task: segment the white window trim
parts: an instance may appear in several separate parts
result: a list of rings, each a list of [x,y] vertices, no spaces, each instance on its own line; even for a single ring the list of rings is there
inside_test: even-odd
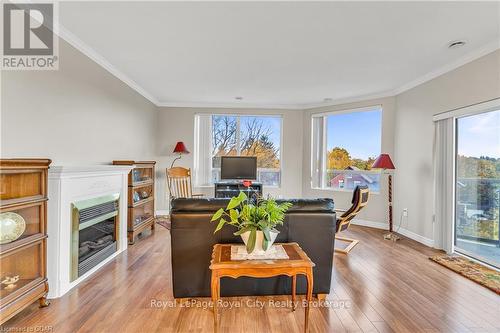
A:
[[[321,181],[322,187],[312,186],[313,172],[313,163],[314,143],[313,139],[314,133],[313,118],[323,118],[324,128],[326,128],[326,119],[328,116],[354,113],[359,112],[373,111],[378,108],[382,111],[381,126],[381,132],[383,129],[383,122],[384,112],[382,103],[373,105],[356,108],[334,109],[316,113],[312,113],[310,118],[311,126],[311,170],[310,179],[311,181],[310,186],[312,190],[334,192],[351,192],[353,190],[336,188],[326,187],[326,172],[322,171],[326,169],[327,137],[327,131],[323,129],[323,157],[321,160]],[[379,195],[381,192],[381,187],[380,190],[376,192],[370,192],[370,194]],[[382,134],[380,139],[381,153],[382,151]],[[380,174],[380,182],[382,182],[383,171]],[[369,170],[365,170],[369,173],[377,173],[377,172]]]
[[[500,107],[500,97],[495,99],[471,105],[436,114],[433,117],[433,121],[437,121],[449,118],[460,118],[488,112],[496,110]]]
[[[278,190],[282,188],[283,174],[283,148],[284,144],[283,137],[283,123],[284,119],[283,114],[264,114],[242,113],[219,113],[199,112],[194,114],[195,124],[199,116],[205,116],[209,115],[211,120],[213,116],[223,116],[236,117],[238,124],[238,128],[240,128],[239,122],[241,117],[256,117],[263,118],[267,117],[272,118],[280,118],[280,140],[279,159],[280,181],[279,185],[263,185],[269,189],[278,189]],[[198,139],[195,131],[195,138],[194,161],[198,161],[199,149],[197,146]],[[202,185],[196,185],[195,188],[214,188],[214,184],[204,184]],[[238,142],[239,141],[240,131],[236,132]],[[240,154],[239,147],[238,145],[238,154]],[[194,179],[195,184],[198,180]],[[212,144],[210,141],[210,147]],[[197,167],[196,163],[194,167]],[[211,142],[211,135],[210,140]]]
[[[380,108],[383,112],[383,108],[382,104],[376,104],[374,105],[361,107],[357,108],[353,108],[349,109],[350,108],[342,109],[334,109],[316,113],[312,113],[310,117],[317,117],[333,115],[347,114],[351,113],[360,112],[372,111],[377,108]]]
[[[444,191],[436,184],[434,184],[433,230],[433,238],[441,240],[434,246],[443,249],[448,253],[452,253],[469,259],[496,270],[500,269],[492,264],[489,260],[484,258],[477,258],[477,256],[463,249],[457,249],[455,244],[456,238],[456,219],[457,201],[456,197],[457,193],[457,164],[458,146],[457,142],[458,138],[457,128],[458,120],[465,117],[496,111],[500,108],[500,98],[490,100],[440,113],[434,115],[433,120],[435,123],[446,120],[451,121],[451,131],[448,132],[447,139],[448,144],[447,148],[453,150],[453,156],[447,168],[452,169],[451,176],[446,189],[448,195],[444,204],[449,205],[451,200],[451,207],[446,207],[446,213],[444,219],[438,219],[444,209],[440,209],[440,204],[439,199],[442,195],[439,190]],[[436,158],[442,158],[442,156],[434,156],[434,168],[436,168]]]

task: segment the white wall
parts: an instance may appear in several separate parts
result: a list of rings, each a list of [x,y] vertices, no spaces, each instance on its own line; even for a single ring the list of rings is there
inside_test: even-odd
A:
[[[403,227],[414,236],[432,241],[432,168],[433,130],[432,115],[441,112],[500,97],[500,51],[495,52],[394,97],[306,110],[223,109],[195,108],[158,108],[91,60],[61,40],[60,45],[60,69],[56,71],[2,71],[1,76],[1,157],[47,157],[53,159],[53,164],[108,164],[114,159],[153,159],[158,161],[157,176],[157,209],[166,209],[168,200],[165,189],[165,170],[173,159],[171,152],[176,141],[184,141],[192,151],[194,144],[194,114],[200,113],[259,114],[279,114],[283,116],[282,165],[282,186],[278,189],[268,189],[267,193],[284,197],[333,197],[338,208],[350,206],[350,193],[311,189],[310,182],[310,119],[312,113],[356,108],[381,104],[383,109],[382,151],[391,154],[397,168],[394,181],[395,197],[394,219],[397,226],[402,208],[408,208],[409,216],[403,222]],[[369,205],[360,215],[360,219],[384,224],[387,220],[387,193],[386,180],[382,179],[382,193],[373,195]],[[178,164],[193,168],[193,154],[184,157]],[[204,188],[199,190],[212,196],[213,188]]]
[[[281,196],[285,198],[299,198],[302,194],[302,110],[294,110],[253,109],[191,108],[160,108],[157,133],[158,133],[156,154],[158,163],[157,180],[158,178],[157,195],[158,209],[164,210],[168,208],[168,197],[165,184],[166,171],[174,157],[172,153],[176,141],[183,141],[192,153],[194,148],[194,119],[196,114],[203,113],[230,114],[269,115],[279,115],[283,116],[281,148],[282,152],[282,169],[281,188],[264,187],[264,195],[269,194],[275,197]],[[177,162],[175,166],[183,166],[193,169],[193,154],[183,156],[181,160]],[[196,188],[197,193],[204,193],[209,196],[213,196],[213,187]]]
[[[53,159],[53,165],[96,164],[109,164],[114,159],[152,159],[154,155],[154,148],[157,112],[157,108],[143,97],[84,55],[60,39],[60,63],[58,71],[3,71],[1,79],[1,154],[2,158],[29,157],[47,157]]]
[[[500,51],[496,51],[403,93],[396,97],[397,109],[395,127],[395,163],[397,168],[395,183],[395,216],[399,215],[403,208],[408,208],[408,218],[404,222],[403,227],[409,231],[430,240],[433,239],[433,149],[434,126],[431,118],[434,114],[478,103],[500,97]]]
[[[303,120],[303,129],[304,135],[303,148],[304,150],[302,188],[304,197],[310,198],[323,197],[329,197],[334,199],[336,208],[345,209],[350,208],[352,197],[352,192],[317,189],[311,188],[311,118],[313,114],[318,113],[339,111],[359,108],[378,105],[382,105],[383,112],[382,119],[382,127],[381,150],[384,153],[388,153],[392,158],[394,150],[394,136],[395,100],[394,96],[388,98],[378,99],[326,107],[310,109],[304,111]],[[381,179],[381,191],[377,194],[371,194],[369,202],[365,209],[358,215],[359,219],[380,224],[388,224],[388,195],[387,176],[383,175]],[[354,128],[352,139],[356,141],[356,134]]]

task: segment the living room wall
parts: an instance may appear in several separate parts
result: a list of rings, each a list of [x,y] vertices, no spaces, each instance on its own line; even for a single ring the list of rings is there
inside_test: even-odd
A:
[[[435,114],[471,105],[500,97],[500,50],[489,54],[401,94],[396,97],[397,110],[395,128],[395,163],[397,167],[395,181],[395,216],[399,216],[401,210],[408,207],[408,217],[403,222],[403,228],[407,230],[409,235],[430,245],[433,240],[433,152],[434,126],[431,116]]]
[[[303,121],[304,141],[303,145],[304,149],[303,170],[303,196],[308,198],[325,197],[329,197],[334,199],[336,208],[342,209],[346,209],[351,206],[352,192],[335,190],[317,189],[311,187],[311,116],[317,113],[332,112],[381,105],[383,110],[382,115],[382,128],[381,151],[389,154],[393,157],[394,147],[394,140],[395,98],[392,97],[370,100],[359,102],[309,109],[304,111]],[[384,228],[387,224],[387,215],[388,209],[387,201],[388,189],[386,175],[381,180],[381,189],[380,193],[371,194],[369,203],[364,210],[360,211],[355,223]],[[353,129],[353,138],[355,141],[356,136],[355,129]]]
[[[302,194],[302,116],[303,112],[299,110],[265,109],[253,109],[207,108],[177,108],[161,107],[159,111],[156,153],[158,163],[157,174],[157,210],[168,210],[168,196],[165,184],[166,170],[170,165],[174,157],[172,153],[176,141],[183,141],[192,154],[182,156],[181,160],[176,163],[177,166],[183,166],[193,169],[194,129],[194,123],[195,115],[200,113],[219,114],[277,115],[281,115],[283,120],[281,146],[282,154],[281,169],[282,175],[280,188],[264,187],[264,195],[269,194],[275,197],[292,198],[300,198]],[[203,193],[209,196],[213,196],[213,187],[194,188],[197,193]]]
[[[194,143],[194,117],[196,113],[266,114],[283,115],[282,152],[282,184],[280,188],[268,188],[265,192],[277,197],[333,197],[337,208],[346,208],[350,205],[351,193],[312,189],[310,185],[311,114],[316,113],[351,109],[382,104],[383,111],[382,151],[391,154],[396,165],[394,184],[394,219],[397,226],[403,208],[408,208],[408,217],[403,219],[401,232],[431,246],[433,237],[433,191],[432,156],[434,131],[432,118],[434,114],[500,97],[500,51],[494,52],[396,96],[385,98],[306,110],[191,108],[158,108],[103,68],[64,41],[60,40],[60,68],[56,71],[1,71],[1,124],[0,148],[2,157],[47,157],[53,159],[53,165],[79,165],[108,164],[114,159],[157,159],[157,210],[165,210],[168,206],[165,184],[165,170],[174,158],[171,152],[176,141],[184,141],[192,151]],[[370,204],[359,216],[358,222],[381,227],[387,226],[387,186],[384,178],[381,194],[373,194]],[[184,157],[178,164],[193,168],[193,154]],[[211,196],[214,188],[204,187],[195,190]]]
[[[154,143],[157,114],[157,108],[142,96],[72,46],[60,39],[59,44],[59,70],[51,71],[1,71],[1,154],[3,158],[28,157],[47,157],[53,160],[53,165],[78,165],[109,164],[114,159],[154,159]]]

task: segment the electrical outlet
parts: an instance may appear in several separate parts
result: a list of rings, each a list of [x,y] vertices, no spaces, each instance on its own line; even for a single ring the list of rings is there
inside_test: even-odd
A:
[[[408,208],[404,208],[403,211],[403,216],[407,217],[408,215]]]

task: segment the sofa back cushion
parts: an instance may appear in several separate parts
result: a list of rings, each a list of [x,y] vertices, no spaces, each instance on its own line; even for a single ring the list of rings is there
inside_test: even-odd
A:
[[[178,198],[173,200],[172,199],[171,208],[172,213],[186,212],[193,213],[208,213],[212,212],[215,213],[218,209],[226,207],[230,199],[214,198],[201,199],[197,198]],[[276,202],[288,202],[292,203],[292,206],[287,213],[309,212],[324,213],[330,213],[334,212],[334,203],[332,199],[326,198],[321,199],[292,199],[286,200],[280,199]]]

